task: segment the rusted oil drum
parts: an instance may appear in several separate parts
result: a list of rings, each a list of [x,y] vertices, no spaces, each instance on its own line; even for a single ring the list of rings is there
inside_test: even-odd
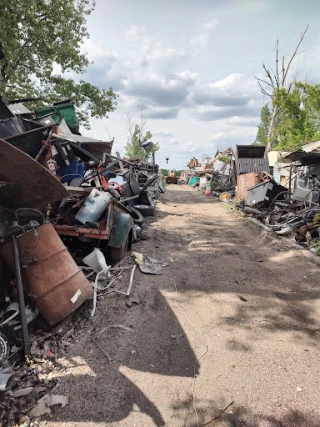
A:
[[[59,322],[79,307],[93,292],[92,287],[69,253],[67,249],[51,224],[46,224],[38,228],[39,235],[37,237],[32,230],[18,237],[19,252],[20,256],[24,286],[28,293],[35,303],[41,313],[51,326]],[[12,250],[12,244],[8,243],[1,248],[1,255],[4,260],[10,269],[14,272],[14,264]]]

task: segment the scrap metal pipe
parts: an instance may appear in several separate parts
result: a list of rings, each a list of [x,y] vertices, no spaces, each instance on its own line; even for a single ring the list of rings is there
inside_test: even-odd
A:
[[[12,235],[12,243],[14,260],[15,268],[15,272],[18,289],[18,294],[20,314],[21,328],[22,332],[23,346],[25,356],[28,356],[30,353],[30,348],[28,330],[26,316],[25,306],[25,302],[23,288],[21,273],[19,254],[17,235]]]

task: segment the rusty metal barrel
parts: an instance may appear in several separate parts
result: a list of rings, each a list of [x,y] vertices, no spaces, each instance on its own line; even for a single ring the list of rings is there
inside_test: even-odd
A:
[[[88,298],[92,295],[93,291],[91,286],[83,273],[73,259],[52,225],[53,224],[46,224],[38,228],[38,235],[35,235],[33,231],[28,232],[18,237],[19,249],[19,253],[21,261],[23,278],[25,288],[43,316],[51,326],[57,323],[66,317],[75,310]],[[12,250],[12,244],[8,243],[1,248],[0,253],[5,262],[12,271],[14,271],[14,264]]]

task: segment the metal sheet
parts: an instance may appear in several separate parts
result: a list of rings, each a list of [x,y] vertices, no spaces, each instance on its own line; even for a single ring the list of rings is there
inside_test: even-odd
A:
[[[19,102],[17,103],[16,103],[8,105],[9,110],[14,114],[18,115],[21,114],[30,114],[31,112],[23,103]]]
[[[56,136],[64,140],[75,143],[96,157],[100,160],[104,160],[104,154],[110,154],[113,146],[113,141],[104,141],[98,140],[85,136],[73,134],[68,134],[58,133]]]
[[[267,160],[264,158],[238,158],[237,161],[238,174],[257,173],[265,172],[269,173],[269,168]]]
[[[285,158],[294,162],[299,161],[302,166],[307,166],[311,165],[318,164],[320,163],[320,153],[318,152],[311,152],[309,153],[305,152],[297,151],[291,153],[285,157]]]
[[[257,172],[255,173],[265,172],[269,173],[269,165],[267,155],[266,147],[264,146],[241,145],[237,145],[236,156],[235,154],[237,175],[250,173]]]
[[[0,187],[0,205],[10,209],[27,208],[37,208],[46,206],[47,204],[67,197],[68,193],[65,187],[46,169],[28,155],[13,146],[9,143],[0,139],[0,181],[5,181],[9,183]]]

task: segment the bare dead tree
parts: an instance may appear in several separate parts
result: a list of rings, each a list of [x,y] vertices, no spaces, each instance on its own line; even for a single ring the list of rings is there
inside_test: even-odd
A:
[[[308,29],[308,24],[305,29],[301,34],[300,39],[296,46],[294,51],[286,65],[284,55],[282,56],[281,67],[279,63],[279,40],[276,40],[275,45],[275,71],[272,70],[270,66],[269,68],[264,64],[262,64],[265,75],[263,79],[255,77],[259,85],[262,94],[267,97],[270,98],[272,107],[271,112],[271,117],[268,129],[268,143],[267,148],[270,152],[271,146],[272,136],[274,132],[275,124],[276,119],[280,112],[280,107],[274,103],[277,92],[281,89],[285,89],[288,94],[293,89],[296,78],[292,76],[289,81],[289,73],[292,63],[298,52],[300,46],[304,39],[306,33]]]
[[[125,124],[128,131],[129,131],[130,137],[132,139],[135,129],[137,123],[135,123],[131,114],[132,113],[127,113],[125,119]],[[146,124],[146,122],[144,110],[141,110],[140,117],[139,132],[139,140],[141,141],[143,140],[144,128]]]
[[[140,131],[139,140],[142,141],[144,132],[144,129],[146,122],[144,110],[141,110],[140,117]]]
[[[125,124],[130,135],[130,140],[132,140],[133,135],[134,131],[134,127],[135,127],[133,122],[132,115],[129,113],[127,113],[125,119]]]

